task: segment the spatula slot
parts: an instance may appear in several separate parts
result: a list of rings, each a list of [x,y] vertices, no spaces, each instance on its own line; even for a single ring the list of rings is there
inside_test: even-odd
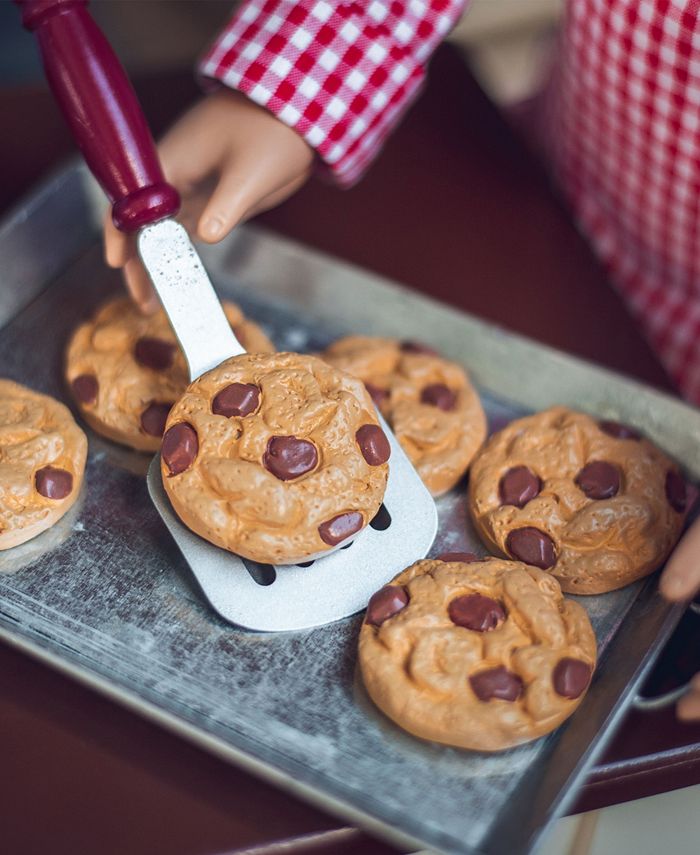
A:
[[[273,565],[261,563],[246,559],[242,559],[243,563],[253,580],[260,586],[268,586],[273,584],[276,579],[276,571]]]
[[[391,516],[385,505],[382,503],[377,513],[370,523],[371,528],[378,531],[384,531],[389,528],[392,522]]]

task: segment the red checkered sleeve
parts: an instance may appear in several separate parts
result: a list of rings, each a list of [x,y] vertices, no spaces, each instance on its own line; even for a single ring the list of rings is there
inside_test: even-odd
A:
[[[461,15],[467,0],[356,0],[342,3],[335,0],[245,0],[200,63],[200,74],[241,91],[299,133],[317,153],[339,183],[347,185],[356,181],[380,149],[383,141],[420,88],[430,55]]]

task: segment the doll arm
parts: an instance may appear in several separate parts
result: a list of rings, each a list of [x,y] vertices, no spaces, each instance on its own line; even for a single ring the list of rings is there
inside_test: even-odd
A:
[[[461,16],[467,0],[358,0],[342,3],[337,0],[247,0],[238,10],[203,58],[199,74],[238,90],[297,132],[317,154],[336,182],[346,185],[355,182],[377,153],[385,139],[415,95],[424,79],[428,58]]]

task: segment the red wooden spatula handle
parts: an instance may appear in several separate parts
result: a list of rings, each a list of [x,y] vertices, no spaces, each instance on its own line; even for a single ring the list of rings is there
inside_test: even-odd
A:
[[[88,0],[15,0],[21,8],[23,23],[37,38],[48,82],[90,169],[112,202],[113,219],[117,228],[130,233],[178,212],[180,201],[177,191],[164,180],[154,143],[136,96],[122,67],[102,32],[93,21],[86,8]]]

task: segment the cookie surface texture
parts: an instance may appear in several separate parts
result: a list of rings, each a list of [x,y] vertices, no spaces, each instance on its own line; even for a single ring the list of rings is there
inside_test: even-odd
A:
[[[452,488],[464,474],[486,435],[486,419],[479,399],[464,370],[457,364],[444,359],[430,349],[413,343],[381,338],[351,336],[336,341],[322,355],[326,361],[362,380],[430,492],[436,496]]]
[[[378,424],[373,404],[361,382],[327,365],[319,358],[288,353],[239,356],[225,362],[192,383],[170,412],[160,454],[163,482],[175,511],[188,527],[212,543],[255,561],[274,563],[298,563],[349,539],[371,521],[380,508],[388,477],[389,442]]]
[[[667,557],[681,533],[686,511],[686,485],[675,463],[632,428],[617,423],[600,421],[560,406],[513,422],[490,439],[472,464],[469,489],[470,514],[484,542],[497,553],[551,571],[566,593],[597,594],[620,588],[656,570]]]
[[[139,450],[154,451],[158,450],[169,409],[190,383],[186,362],[163,309],[150,316],[143,316],[129,298],[113,299],[101,307],[93,319],[81,325],[72,336],[66,353],[66,378],[73,397],[87,423],[97,432],[110,439]],[[223,306],[226,316],[243,346],[250,352],[274,352],[274,346],[257,325],[246,319],[235,304],[225,301]]]
[[[409,732],[422,738],[476,751],[499,751],[539,737],[553,730],[572,714],[585,695],[596,661],[596,640],[586,612],[579,604],[564,598],[556,581],[549,574],[524,564],[494,558],[470,563],[450,563],[428,559],[412,565],[372,597],[359,636],[359,660],[363,680],[371,698],[387,716]]]
[[[68,408],[49,396],[37,393],[21,385],[8,380],[0,380],[0,550],[11,548],[27,541],[49,528],[69,510],[78,498],[83,478],[87,451],[87,441],[83,432],[76,424]]]

